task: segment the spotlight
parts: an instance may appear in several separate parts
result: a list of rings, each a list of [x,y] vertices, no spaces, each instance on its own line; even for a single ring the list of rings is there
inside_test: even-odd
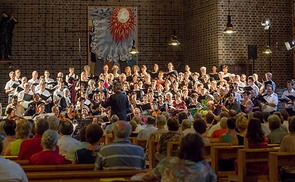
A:
[[[265,30],[269,30],[270,26],[271,28],[272,22],[268,17],[266,20],[265,18],[265,20],[261,22],[261,24],[264,28]]]
[[[134,55],[139,53],[140,52],[136,49],[135,44],[135,40],[133,40],[131,50],[130,48],[129,54],[130,54]]]
[[[169,45],[173,46],[177,46],[180,45],[180,41],[179,43],[178,39],[176,35],[176,31],[174,29],[173,31],[173,35],[171,36],[171,40],[169,41]]]
[[[287,50],[291,50],[291,49],[295,48],[295,40],[292,40],[285,42],[285,45]]]

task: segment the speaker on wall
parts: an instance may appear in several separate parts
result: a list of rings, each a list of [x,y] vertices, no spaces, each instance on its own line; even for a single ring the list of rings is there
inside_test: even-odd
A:
[[[257,45],[248,45],[248,59],[251,60],[256,60],[257,58]]]

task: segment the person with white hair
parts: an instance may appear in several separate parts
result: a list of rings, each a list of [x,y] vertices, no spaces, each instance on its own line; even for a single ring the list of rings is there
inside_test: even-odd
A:
[[[40,152],[33,155],[30,159],[30,164],[35,165],[51,165],[62,164],[66,164],[67,162],[63,156],[59,155],[57,151],[55,151],[58,139],[58,135],[56,131],[52,130],[48,129],[50,130],[45,131],[42,137],[41,144],[43,149],[44,150]]]

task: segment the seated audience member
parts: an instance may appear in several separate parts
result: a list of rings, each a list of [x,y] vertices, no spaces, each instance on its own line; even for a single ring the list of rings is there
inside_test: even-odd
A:
[[[234,118],[230,118],[228,119],[226,124],[227,128],[228,131],[220,137],[220,138],[219,142],[224,143],[231,143],[232,145],[236,145],[238,144],[238,140],[237,137],[238,133],[235,131],[236,127],[236,119]]]
[[[248,120],[245,116],[241,115],[238,115],[236,121],[236,128],[238,132],[237,138],[238,142],[238,145],[244,145],[244,139],[246,135],[247,131],[248,124]]]
[[[95,162],[96,156],[101,146],[100,146],[99,142],[103,134],[103,131],[99,125],[95,124],[91,124],[87,126],[85,136],[86,136],[86,140],[88,143],[87,147],[82,149],[77,150],[75,154],[75,159],[74,163],[81,164],[94,164]]]
[[[13,161],[3,158],[1,154],[3,149],[3,143],[1,137],[0,140],[0,181],[11,181],[11,182],[15,181],[28,182],[28,179],[26,175],[21,166]]]
[[[141,124],[142,122],[142,118],[136,115],[131,119],[136,122],[137,126],[134,132],[135,133],[137,133],[137,135],[140,131],[141,129],[142,131],[143,127]]]
[[[4,156],[18,156],[20,148],[22,141],[28,138],[31,132],[32,128],[32,124],[28,121],[25,119],[19,119],[21,120],[17,120],[16,129],[15,128],[16,136],[16,140],[9,143],[4,152]]]
[[[183,135],[184,136],[185,136],[190,133],[195,133],[195,131],[193,127],[192,126],[193,123],[187,119],[183,119],[182,121],[181,128]]]
[[[144,129],[140,130],[137,137],[140,138],[149,138],[150,134],[156,131],[158,129],[154,126],[156,121],[155,118],[151,117],[148,117],[147,120],[147,125]]]
[[[295,117],[292,117],[289,123],[289,129],[290,133],[283,138],[280,147],[280,152],[295,152]],[[280,170],[281,175],[280,176],[281,180],[284,181],[288,182],[295,181],[294,168],[294,166],[282,166],[282,168]]]
[[[254,118],[249,121],[247,131],[246,137],[244,141],[244,144],[245,148],[263,148],[267,147],[268,143],[268,138],[266,137],[265,136],[262,130],[261,124],[259,119],[255,118]]]
[[[10,143],[16,140],[15,138],[15,134],[16,122],[14,120],[8,121],[10,120],[6,120],[2,122],[5,122],[3,126],[4,131],[6,135],[6,137],[3,141],[3,150],[4,152],[6,148],[9,144]]]
[[[132,120],[128,123],[131,125],[132,130],[130,136],[131,137],[137,137],[138,135],[138,133],[136,133],[137,124],[136,121]]]
[[[58,128],[60,124],[60,119],[54,115],[53,115],[51,116],[50,116],[47,118],[49,123],[49,129],[53,130],[58,132]],[[61,137],[58,133],[58,138],[59,138]]]
[[[165,128],[166,124],[166,120],[167,120],[165,116],[164,115],[160,115],[156,117],[156,121],[157,127],[158,129],[154,132],[150,134],[149,140],[159,140],[161,135],[164,133],[166,133],[169,131]]]
[[[167,143],[171,141],[180,141],[182,137],[182,133],[180,132],[179,131],[179,124],[177,120],[173,118],[169,118],[167,122],[168,130],[169,130],[168,132],[161,135],[159,142],[157,146],[157,151],[155,155],[155,158],[159,161],[160,161],[165,158],[167,154],[166,151],[167,147]]]
[[[127,139],[131,133],[131,125],[124,121],[120,120],[115,123],[113,127],[113,131],[114,138],[113,142],[107,145],[103,146],[97,154],[95,165],[95,170],[109,170],[132,169],[137,169],[137,170],[145,168],[145,162],[144,151],[142,147],[135,145],[131,144],[130,140]]]
[[[66,164],[67,162],[63,156],[59,155],[58,151],[56,151],[56,146],[58,139],[58,135],[56,131],[52,130],[48,129],[50,130],[45,131],[42,137],[41,146],[42,144],[43,151],[37,153],[33,155],[32,156],[30,159],[30,164],[35,165],[49,165]]]
[[[110,124],[106,127],[104,131],[106,135],[107,134],[110,134],[112,131],[112,127],[115,122],[119,120],[119,117],[117,115],[113,114],[110,119],[110,123],[112,124]]]
[[[282,113],[279,111],[277,111],[273,113],[273,115],[277,115],[280,119],[281,121],[281,128],[284,129],[288,134],[288,126],[284,125],[283,122],[284,124],[284,119]]]
[[[210,142],[210,140],[206,137],[205,137],[207,129],[207,125],[205,121],[202,119],[198,119],[194,121],[193,126],[194,129],[196,133],[200,134],[202,137],[204,144],[209,144]]]
[[[19,153],[18,158],[18,160],[29,160],[33,154],[37,153],[43,150],[42,146],[41,145],[41,139],[44,132],[49,129],[49,123],[47,120],[47,119],[42,118],[35,120],[35,133],[36,133],[34,137],[30,139],[25,139],[21,144]]]
[[[284,136],[281,142],[280,148],[280,152],[295,152],[295,117],[292,117],[292,118],[289,123],[289,129],[290,133],[288,135]]]
[[[262,130],[260,121],[256,118],[252,118],[254,119],[250,119],[248,126],[246,137],[244,142],[245,144],[245,148],[266,148],[268,145],[268,140],[265,136]],[[268,173],[268,164],[266,163],[260,162],[256,162],[247,165],[247,175],[267,175]],[[237,175],[238,173],[238,164],[236,159],[235,164],[235,169]]]
[[[270,114],[266,114],[265,112],[265,114],[260,111],[255,111],[253,115],[253,117],[258,119],[260,120],[262,129],[265,135],[265,136],[269,135],[271,131],[270,131],[268,123],[269,122],[265,123],[265,121],[264,117],[266,117],[266,122],[267,120],[267,119],[269,115]]]
[[[59,154],[63,156],[66,156],[66,159],[72,161],[74,160],[74,155],[74,151],[72,151],[72,148],[75,148],[81,146],[81,142],[77,140],[71,136],[73,132],[73,125],[72,123],[68,121],[63,121],[65,122],[61,122],[61,123],[58,130],[61,136],[60,140],[59,138],[57,144],[59,148]],[[73,153],[69,154],[69,152],[73,152]]]
[[[219,122],[220,124],[220,129],[216,129],[215,132],[214,130],[211,137],[214,138],[219,138],[228,131],[227,128],[226,123],[227,125],[228,118],[226,117],[222,117]]]
[[[152,171],[142,174],[135,175],[131,179],[137,180],[152,181],[196,181],[216,182],[217,180],[216,174],[214,172],[211,168],[209,164],[204,158],[204,145],[202,137],[198,134],[187,134],[181,141],[180,147],[180,151],[178,157],[174,157],[169,159],[163,159]]]
[[[269,127],[271,131],[271,132],[267,137],[269,141],[269,143],[274,144],[280,144],[283,137],[287,135],[288,134],[285,130],[281,128],[281,120],[278,116],[273,114],[274,115],[272,115],[268,117]]]

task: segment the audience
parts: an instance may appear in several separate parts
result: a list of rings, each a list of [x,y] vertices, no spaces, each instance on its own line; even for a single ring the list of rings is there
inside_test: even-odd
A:
[[[194,129],[196,133],[200,134],[202,137],[204,144],[210,144],[210,142],[209,138],[205,137],[206,133],[206,126],[207,128],[206,122],[202,119],[198,119],[194,121],[193,126]]]
[[[95,124],[91,124],[86,127],[86,132],[85,134],[86,140],[88,143],[87,147],[86,148],[78,149],[75,153],[75,159],[73,162],[73,163],[82,164],[94,164],[95,162],[96,156],[101,146],[100,146],[99,142],[102,137],[103,133],[103,131],[99,125]]]
[[[170,141],[180,141],[182,137],[182,133],[180,132],[179,131],[179,124],[177,120],[173,118],[169,118],[167,122],[168,130],[168,132],[161,135],[159,142],[157,146],[157,153],[155,154],[155,158],[159,161],[166,157],[167,153],[166,154],[167,144]]]
[[[4,156],[18,156],[21,144],[25,139],[29,138],[29,136],[32,130],[32,125],[28,120],[24,119],[19,119],[18,121],[17,119],[16,130],[15,128],[16,136],[16,140],[9,143],[7,147],[4,152]]]
[[[291,117],[293,118],[291,119],[289,125],[289,129],[290,133],[288,135],[284,136],[281,142],[280,147],[280,151],[283,152],[295,152],[295,117]]]
[[[72,161],[74,160],[74,151],[71,149],[74,148],[81,146],[81,142],[80,142],[71,136],[73,133],[73,125],[72,123],[68,121],[65,121],[60,123],[59,128],[58,130],[61,136],[58,140],[57,144],[59,148],[59,154],[63,156],[66,156],[66,159]]]
[[[211,168],[209,163],[204,159],[204,145],[202,137],[198,134],[188,134],[181,140],[180,149],[178,157],[174,157],[169,159],[164,159],[151,171],[147,173],[137,175],[131,178],[135,180],[154,181],[207,181],[216,182],[217,180],[216,174],[214,172]]]
[[[129,123],[120,120],[115,123],[112,130],[114,138],[113,142],[109,144],[102,147],[97,154],[95,165],[95,170],[109,170],[132,169],[137,169],[137,170],[145,168],[145,162],[144,151],[142,147],[135,145],[131,144],[130,140],[127,139],[131,133],[131,126]]]
[[[67,162],[63,156],[59,155],[58,151],[56,151],[56,146],[58,139],[58,135],[56,131],[52,130],[48,129],[50,130],[45,131],[42,136],[42,140],[41,144],[42,144],[43,151],[37,153],[33,155],[32,156],[30,159],[30,164],[35,165],[49,165],[66,164]]]
[[[149,138],[151,133],[155,132],[158,129],[155,127],[156,119],[152,117],[148,117],[147,119],[147,123],[146,127],[139,131],[138,136],[136,137],[141,138]]]
[[[6,120],[3,122],[5,122],[3,126],[4,131],[6,135],[6,137],[3,141],[3,150],[4,152],[6,148],[9,144],[10,143],[16,140],[15,138],[15,134],[16,122],[13,120],[9,121],[11,120]]]
[[[18,158],[18,160],[30,160],[31,156],[43,150],[41,143],[42,136],[45,131],[49,129],[49,123],[47,119],[43,118],[40,118],[35,121],[35,135],[33,138],[29,139],[25,139],[21,144],[19,153]]]
[[[269,141],[269,143],[274,144],[280,144],[283,137],[287,135],[288,134],[287,131],[281,128],[281,119],[276,115],[272,115],[268,117],[269,127],[271,131],[271,132],[267,137]]]
[[[10,160],[3,158],[1,154],[3,149],[3,143],[1,137],[0,140],[0,181],[16,181],[27,182],[29,181],[24,171],[20,165]]]

